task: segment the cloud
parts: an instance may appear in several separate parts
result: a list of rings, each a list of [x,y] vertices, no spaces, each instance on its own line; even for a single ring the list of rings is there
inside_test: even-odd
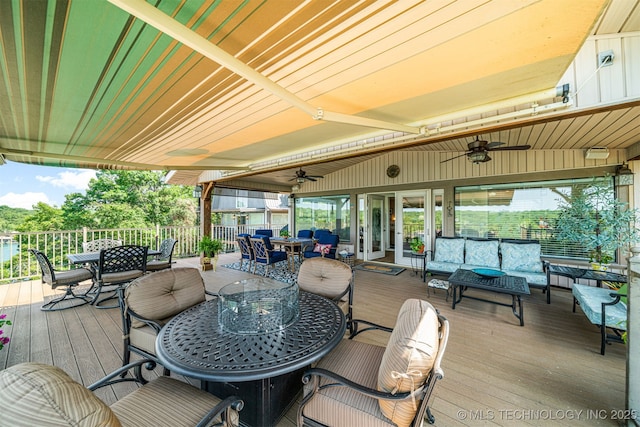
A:
[[[18,194],[10,192],[3,196],[0,196],[0,205],[5,205],[14,208],[22,208],[31,210],[38,202],[43,202],[49,205],[54,205],[50,200],[45,193],[39,192],[29,192]]]
[[[72,171],[68,170],[59,173],[54,176],[46,176],[38,175],[35,177],[38,181],[51,184],[56,187],[69,188],[76,190],[86,190],[88,187],[89,181],[96,176],[96,171],[92,170],[88,170]]]

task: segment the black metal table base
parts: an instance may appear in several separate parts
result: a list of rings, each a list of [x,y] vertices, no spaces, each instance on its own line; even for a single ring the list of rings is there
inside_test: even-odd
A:
[[[275,426],[278,422],[296,401],[296,397],[302,388],[302,376],[307,367],[286,374],[266,379],[242,382],[226,382],[222,383],[208,382],[202,382],[202,388],[220,398],[225,398],[233,395],[238,396],[244,401],[244,407],[240,417],[241,426],[254,427]]]
[[[511,307],[514,315],[520,322],[520,326],[524,326],[524,317],[522,300],[519,295],[511,295],[512,299],[512,303],[510,304],[492,300],[476,297],[466,295],[465,298],[481,301],[498,305],[502,306]],[[452,309],[455,309],[456,304],[460,303],[463,297],[463,291],[468,288],[465,286],[457,286],[453,285],[453,298]],[[457,288],[460,288],[459,296],[457,296]]]

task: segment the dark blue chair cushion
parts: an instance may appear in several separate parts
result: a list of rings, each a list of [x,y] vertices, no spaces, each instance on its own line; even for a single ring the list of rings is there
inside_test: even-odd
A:
[[[271,244],[269,236],[257,234],[251,237],[256,238],[262,238],[265,243],[266,248],[270,251],[274,249],[273,245]]]
[[[324,258],[330,258],[335,259],[337,247],[339,243],[339,235],[321,233],[319,237],[316,230],[316,236],[318,244],[330,244],[331,246],[329,253],[325,254]],[[306,258],[318,257],[322,255],[320,252],[315,252],[313,247],[303,252],[303,256]]]
[[[313,238],[313,231],[311,230],[299,230],[297,236],[299,238]]]
[[[255,231],[255,235],[261,235],[271,237],[273,237],[273,231],[269,229],[259,229]]]

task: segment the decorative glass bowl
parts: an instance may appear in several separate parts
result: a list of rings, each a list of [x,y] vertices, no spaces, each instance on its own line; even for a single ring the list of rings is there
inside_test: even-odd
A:
[[[265,278],[256,278],[234,282],[223,287],[218,293],[218,322],[223,331],[240,334],[255,334],[272,332],[284,329],[295,321],[299,315],[298,292],[297,284],[289,284]]]

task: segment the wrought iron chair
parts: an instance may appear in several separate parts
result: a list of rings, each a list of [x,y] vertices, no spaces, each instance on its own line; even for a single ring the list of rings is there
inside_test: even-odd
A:
[[[422,426],[425,415],[431,424],[435,421],[429,410],[429,402],[437,381],[444,375],[440,365],[447,344],[449,329],[448,321],[435,310],[428,302],[416,299],[407,299],[400,310],[395,327],[391,329],[360,320],[353,320],[355,331],[350,338],[362,332],[377,329],[391,332],[387,346],[383,347],[349,339],[345,339],[313,368],[303,375],[304,395],[298,410],[298,426],[309,425],[354,426]],[[359,323],[368,326],[358,332]]]
[[[83,242],[82,244],[83,248],[83,252],[97,252],[103,249],[113,248],[114,247],[123,245],[123,240],[109,239],[97,239],[91,241]]]
[[[264,264],[264,275],[266,276],[271,265],[287,260],[287,254],[285,251],[275,250],[271,244],[269,237],[261,235],[257,235],[250,238],[251,245],[255,256],[253,270],[253,274],[255,274],[256,266],[258,264]]]
[[[94,426],[153,427],[167,425],[178,427],[214,425],[228,427],[239,425],[239,412],[243,406],[243,401],[234,395],[222,400],[185,382],[164,376],[148,381],[142,376],[142,366],[152,370],[156,365],[152,360],[142,359],[116,370],[87,388],[73,380],[65,371],[55,366],[32,362],[17,364],[0,371],[0,400],[10,403],[3,408],[2,418],[5,425],[42,427],[67,425],[82,426]],[[141,386],[109,406],[92,392],[104,386],[113,386],[122,382],[135,382]],[[132,371],[132,375],[123,378],[128,371]]]
[[[172,238],[167,238],[162,241],[160,245],[159,249],[161,253],[157,255],[155,259],[148,261],[146,266],[147,272],[151,272],[158,271],[171,268],[172,264],[172,256],[177,240]]]
[[[326,258],[316,257],[307,260],[301,264],[297,278],[297,282],[300,290],[320,295],[330,299],[339,305],[345,313],[346,317],[347,325],[351,333],[354,332],[352,324],[353,313],[352,308],[353,304],[354,274],[350,266],[340,261]]]
[[[56,271],[47,256],[42,252],[36,249],[28,249],[36,258],[39,264],[41,271],[41,279],[43,283],[47,283],[54,289],[61,286],[66,286],[65,294],[46,303],[41,308],[42,311],[55,311],[80,306],[88,303],[92,301],[92,297],[86,294],[92,289],[89,288],[86,292],[78,294],[74,293],[74,288],[81,282],[88,280],[92,280],[94,276],[91,270],[83,267],[66,271]],[[72,301],[74,302],[64,304],[57,306],[59,304],[67,301]]]
[[[241,253],[240,262],[240,269],[242,269],[243,263],[246,259],[248,262],[248,270],[251,269],[253,263],[255,258],[251,244],[250,239],[250,234],[238,234],[236,240]]]
[[[197,268],[179,267],[147,274],[132,281],[127,285],[118,289],[119,304],[121,309],[124,351],[123,356],[123,366],[129,364],[131,352],[158,362],[155,352],[155,342],[158,332],[172,317],[186,309],[205,301],[205,295],[216,295],[206,291],[203,279]]]
[[[116,247],[100,250],[100,260],[98,266],[96,277],[96,288],[94,300],[92,302],[97,308],[115,308],[119,305],[105,306],[101,304],[104,302],[111,299],[117,298],[117,288],[145,274],[146,270],[148,248],[144,246],[130,245],[125,245]],[[98,299],[102,292],[111,292],[113,294],[98,301]]]

